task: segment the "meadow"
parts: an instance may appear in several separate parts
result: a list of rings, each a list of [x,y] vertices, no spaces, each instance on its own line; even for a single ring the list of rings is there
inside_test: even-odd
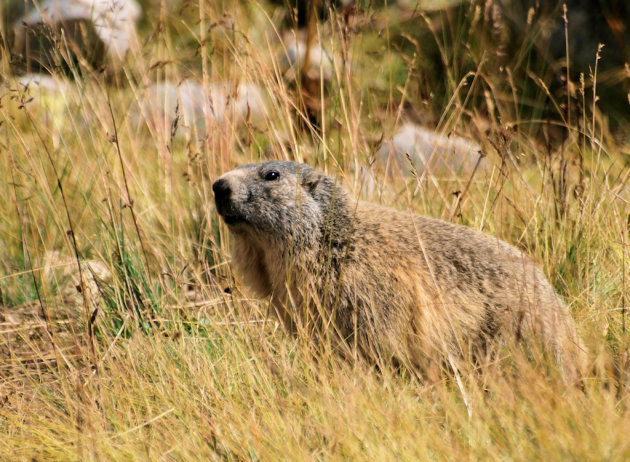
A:
[[[548,17],[533,9],[518,40],[484,2],[467,2],[454,9],[433,11],[370,3],[311,23],[311,33],[333,57],[331,81],[319,80],[319,92],[307,94],[281,70],[283,9],[268,2],[189,2],[170,12],[165,1],[147,6],[140,24],[140,45],[115,73],[72,64],[63,91],[52,92],[20,84],[11,76],[9,52],[0,53],[0,173],[0,341],[0,460],[630,460],[630,278],[630,100],[600,108],[599,89],[628,88],[629,68],[599,70],[606,59],[606,47],[593,51],[589,68],[576,68],[569,59],[550,62],[539,49],[550,18],[561,19],[561,10]],[[534,258],[566,302],[587,348],[590,369],[581,387],[566,386],[553,366],[504,357],[494,367],[428,383],[405,371],[379,370],[359,359],[351,363],[331,354],[315,358],[306,340],[290,338],[269,314],[268,300],[252,299],[230,270],[230,237],[214,208],[211,185],[218,176],[237,165],[269,159],[299,160],[336,176],[356,197],[468,225],[516,245]],[[461,174],[381,176],[376,187],[368,188],[362,172],[374,164],[376,151],[407,120],[420,121],[440,134],[461,136],[478,142],[488,167]],[[239,120],[235,111],[188,127],[178,107],[158,123],[144,123],[146,88],[153,82],[178,81],[195,77],[205,86],[227,81],[235,99],[238,83],[257,85],[266,92],[262,117]]]

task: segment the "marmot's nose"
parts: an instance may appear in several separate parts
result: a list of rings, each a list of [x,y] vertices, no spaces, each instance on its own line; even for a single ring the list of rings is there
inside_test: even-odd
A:
[[[218,179],[212,186],[213,191],[215,195],[215,201],[219,202],[230,197],[231,191],[229,183],[224,179]]]

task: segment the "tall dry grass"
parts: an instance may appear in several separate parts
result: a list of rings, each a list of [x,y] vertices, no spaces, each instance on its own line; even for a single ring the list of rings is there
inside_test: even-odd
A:
[[[167,14],[166,4],[149,9],[142,26],[144,42],[115,77],[87,71],[62,93],[25,88],[9,77],[0,93],[0,171],[5,172],[0,211],[0,419],[0,460],[241,460],[361,459],[382,460],[626,460],[630,455],[629,365],[630,319],[626,319],[629,231],[627,141],[611,132],[596,99],[596,65],[565,94],[562,85],[554,87],[531,59],[527,39],[503,70],[488,38],[475,32],[492,26],[475,16],[475,3],[457,15],[408,13],[394,7],[361,7],[348,24],[338,14],[314,29],[324,45],[338,56],[316,125],[307,116],[298,91],[284,80],[278,61],[280,12],[266,3],[188,3],[179,16]],[[403,371],[379,371],[362,362],[350,364],[330,355],[315,359],[306,343],[288,337],[268,315],[267,301],[250,299],[229,270],[229,235],[214,211],[211,183],[218,175],[238,164],[272,158],[300,160],[334,173],[357,195],[395,207],[460,222],[512,242],[535,257],[569,306],[589,350],[591,371],[582,390],[564,387],[552,367],[536,366],[508,355],[490,371],[425,384]],[[480,142],[491,168],[471,175],[382,178],[382,188],[365,189],[361,170],[371,164],[380,139],[391,135],[406,117],[418,117],[418,112],[441,132],[462,134]],[[204,127],[183,127],[175,112],[161,125],[141,124],[143,91],[151,82],[197,77],[207,86],[217,80],[258,84],[268,91],[267,113],[262,122],[206,119]],[[432,40],[436,48],[433,62],[423,46]],[[8,54],[2,53],[2,74],[8,75]],[[531,41],[544,25],[533,22]]]

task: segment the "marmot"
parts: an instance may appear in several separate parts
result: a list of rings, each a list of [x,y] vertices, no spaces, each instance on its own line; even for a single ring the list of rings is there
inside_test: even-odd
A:
[[[354,199],[332,178],[309,166],[292,162],[274,161],[241,166],[221,176],[213,185],[216,207],[233,237],[232,262],[238,275],[260,297],[271,296],[271,306],[290,332],[308,329],[309,335],[324,335],[351,351],[372,358],[403,362],[421,370],[431,364],[451,364],[486,352],[488,345],[501,339],[537,340],[545,352],[550,352],[572,379],[582,370],[583,350],[567,308],[539,269],[518,249],[498,239],[467,227]]]

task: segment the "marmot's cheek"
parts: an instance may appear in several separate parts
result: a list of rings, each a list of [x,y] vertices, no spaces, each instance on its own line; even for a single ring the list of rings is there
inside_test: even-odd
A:
[[[247,188],[243,184],[239,183],[234,186],[234,190],[232,196],[232,202],[236,205],[241,206],[247,202],[249,198],[249,193]]]
[[[268,199],[278,205],[291,206],[304,200],[306,196],[302,188],[297,186],[291,182],[292,183],[278,185],[275,187],[267,190],[267,195]]]
[[[266,230],[270,229],[270,225],[274,224],[274,215],[273,210],[270,209],[266,203],[257,203],[250,206],[247,211],[249,217],[250,215],[252,220],[259,228]]]
[[[284,195],[282,191],[275,191],[273,190],[268,193],[267,201],[275,206],[286,206],[288,201],[291,196]]]

